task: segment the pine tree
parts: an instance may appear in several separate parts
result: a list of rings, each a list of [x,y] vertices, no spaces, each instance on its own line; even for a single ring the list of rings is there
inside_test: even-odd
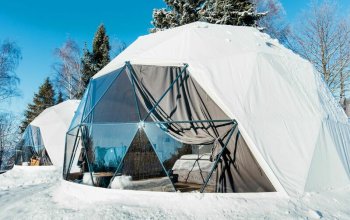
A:
[[[162,8],[164,9],[155,9],[153,12],[153,19],[152,23],[155,27],[150,32],[155,32],[161,30],[167,29],[179,26],[200,20],[200,13],[199,13],[202,9],[202,7],[206,0],[164,0],[169,9]]]
[[[197,21],[204,21],[215,24],[235,25],[242,26],[257,26],[257,21],[262,17],[266,15],[266,13],[257,13],[255,5],[251,0],[164,0],[168,7],[168,9],[157,9],[153,11],[153,19],[152,23],[154,27],[150,32],[154,32],[186,24]]]
[[[55,105],[56,103],[56,105],[63,102],[64,100],[63,95],[61,91],[59,91],[57,98]]]
[[[257,13],[255,6],[250,0],[208,0],[204,5],[201,12],[202,16],[202,20],[210,23],[219,24],[229,25],[246,26],[257,26],[257,21],[267,13]]]
[[[109,53],[111,48],[109,42],[109,38],[106,32],[106,30],[103,24],[101,24],[98,28],[97,32],[95,34],[93,41],[93,47],[92,54],[88,49],[86,45],[85,44],[84,52],[82,60],[82,68],[83,80],[86,88],[87,84],[88,85],[90,78],[110,62],[110,57]]]
[[[95,70],[97,69],[94,64],[92,59],[93,57],[91,53],[88,49],[86,43],[83,51],[82,64],[82,68],[81,70],[82,74],[82,78],[84,85],[85,89],[86,88],[88,84],[91,77],[96,73]],[[79,95],[82,96],[82,94]]]
[[[25,112],[25,118],[22,122],[21,126],[20,127],[22,133],[26,128],[34,119],[36,117],[43,111],[47,108],[53,106],[55,103],[54,95],[55,95],[52,83],[50,81],[47,77],[43,84],[39,87],[39,89],[38,93],[34,94],[33,103],[29,104],[28,105],[27,109]]]
[[[93,54],[92,52],[93,58],[94,63],[99,72],[100,68],[101,69],[110,62],[110,59],[109,52],[111,48],[109,42],[109,38],[106,33],[106,29],[102,23],[98,28],[93,41]]]

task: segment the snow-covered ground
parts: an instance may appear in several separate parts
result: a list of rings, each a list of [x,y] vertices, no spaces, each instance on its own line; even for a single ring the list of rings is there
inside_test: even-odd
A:
[[[111,189],[96,188],[89,186],[75,184],[61,180],[61,170],[54,167],[17,167],[0,176],[0,219],[133,219],[264,219],[350,219],[350,186],[321,193],[308,193],[299,198],[288,198],[275,193],[247,194],[215,194],[146,192]]]

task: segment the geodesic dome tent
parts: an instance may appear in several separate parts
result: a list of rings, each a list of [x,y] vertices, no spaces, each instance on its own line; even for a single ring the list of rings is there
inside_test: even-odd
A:
[[[22,137],[19,142],[16,146],[15,151],[16,152],[15,159],[15,164],[17,165],[21,165],[25,164],[30,165],[31,159],[36,159],[36,160],[32,162],[37,164],[35,165],[52,165],[51,161],[47,153],[44,145],[43,142],[40,130],[40,128],[32,125],[28,125],[23,134]]]
[[[79,100],[68,100],[66,101],[46,109],[31,122],[25,130],[20,141],[19,142],[16,147],[15,165],[53,165],[62,167],[64,158],[65,135],[69,127],[71,121],[79,104]]]
[[[103,187],[166,191],[237,192],[268,192],[275,191],[291,195],[349,184],[350,125],[344,112],[332,96],[319,74],[311,64],[255,28],[218,25],[197,22],[168,30],[142,36],[93,77],[67,134],[64,169],[65,179]],[[78,164],[81,169],[76,172],[71,167]]]

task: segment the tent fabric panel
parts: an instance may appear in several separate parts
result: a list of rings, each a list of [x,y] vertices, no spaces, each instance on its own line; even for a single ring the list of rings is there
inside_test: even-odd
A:
[[[89,92],[90,84],[89,84],[83,95],[79,104],[75,112],[74,113],[73,119],[71,120],[70,125],[68,131],[69,131],[77,127],[81,122],[83,118],[83,115]]]
[[[138,96],[143,104],[148,109],[155,109],[152,113],[152,118],[156,121],[166,122],[177,121],[206,120],[230,120],[227,116],[206,93],[200,85],[194,80],[191,77],[185,69],[178,67],[165,67],[151,66],[133,65],[137,83]],[[218,183],[221,185],[227,185],[225,189],[219,189],[225,192],[230,186],[225,184],[232,172],[237,174],[234,181],[237,185],[236,189],[231,190],[251,191],[254,192],[259,190],[276,191],[252,155],[242,138],[242,137],[236,139],[231,139],[228,147],[231,151],[226,155],[225,162],[230,163],[232,162],[231,154],[239,152],[235,156],[240,155],[236,158],[244,168],[239,170],[233,164],[226,166],[225,170],[229,169],[228,175],[219,174],[222,178],[218,179],[226,182]],[[184,143],[191,144],[207,144],[214,143],[218,146],[220,142],[225,142],[227,135],[233,126],[229,124],[224,127],[218,123],[212,122],[207,124],[202,122],[199,123],[191,122],[189,123],[173,123],[165,124],[167,132],[172,136]],[[169,92],[165,96],[161,96],[171,85],[177,77],[179,77]],[[213,157],[215,157],[218,152],[214,152]],[[245,181],[252,181],[250,185]],[[163,99],[158,103],[159,98]],[[236,142],[241,144],[235,145]],[[235,150],[234,146],[239,150]],[[238,145],[243,147],[237,147]]]
[[[207,120],[230,120],[215,104],[204,92],[195,81],[193,81],[184,68],[178,67],[170,67],[142,66],[134,65],[133,68],[136,75],[137,92],[138,96],[142,103],[149,111],[155,106],[157,102],[171,85],[178,76],[179,78],[172,87],[165,95],[152,113],[152,118],[157,121],[184,121]],[[219,137],[223,138],[229,131],[231,127],[229,125],[219,128],[215,122],[211,123],[193,122],[191,123],[174,123],[166,125],[170,133],[176,138],[185,143],[192,144],[201,144],[212,143]],[[223,130],[220,135],[217,129]]]
[[[328,130],[328,131],[337,153],[348,176],[350,179],[350,124],[344,124],[330,120],[326,120],[324,123]]]
[[[342,156],[337,151],[337,143],[332,140],[332,129],[338,130],[335,128],[329,128],[329,122],[324,122],[320,130],[319,137],[313,156],[312,162],[309,169],[308,176],[305,187],[305,191],[314,191],[327,190],[334,187],[342,187],[347,185],[350,183],[349,174],[346,169],[342,160]]]
[[[302,86],[303,83],[301,73],[295,74],[287,74],[289,69],[293,69],[287,61],[268,55],[260,54],[256,59],[258,67],[250,88],[246,96],[246,101],[244,106],[246,111],[245,115],[238,116],[238,121],[246,130],[260,152],[271,168],[273,172],[290,195],[302,193],[303,191],[312,157],[316,144],[321,124],[321,120],[316,119],[320,116],[316,100],[318,99],[317,86],[310,66],[308,71],[303,78],[310,80],[308,89]],[[287,159],[280,155],[290,155]],[[301,67],[303,65],[309,66],[308,64],[300,63]],[[311,100],[306,103],[305,100]]]
[[[270,180],[268,178],[263,170],[258,163],[254,156],[249,149],[245,141],[240,133],[238,129],[236,129],[228,145],[228,150],[223,153],[223,159],[219,162],[217,176],[218,181],[217,192],[274,192],[276,191]],[[220,148],[216,148],[214,154],[217,154]]]

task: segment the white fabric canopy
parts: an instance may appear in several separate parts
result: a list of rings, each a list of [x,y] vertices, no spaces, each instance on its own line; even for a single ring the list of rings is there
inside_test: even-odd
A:
[[[343,186],[350,183],[350,127],[347,116],[327,88],[320,75],[311,64],[266,35],[251,27],[241,27],[218,25],[197,22],[188,25],[140,37],[124,51],[93,77],[96,78],[116,70],[124,65],[127,60],[132,64],[153,65],[182,65],[187,62],[190,74],[225,112],[230,117],[238,121],[240,130],[255,157],[277,190],[292,195],[300,194],[306,191],[322,190],[331,187]]]
[[[46,109],[29,124],[39,127],[42,137],[44,145],[50,158],[53,165],[62,167],[64,159],[65,139],[66,133],[68,129],[80,101],[76,100],[68,100],[59,104]]]

